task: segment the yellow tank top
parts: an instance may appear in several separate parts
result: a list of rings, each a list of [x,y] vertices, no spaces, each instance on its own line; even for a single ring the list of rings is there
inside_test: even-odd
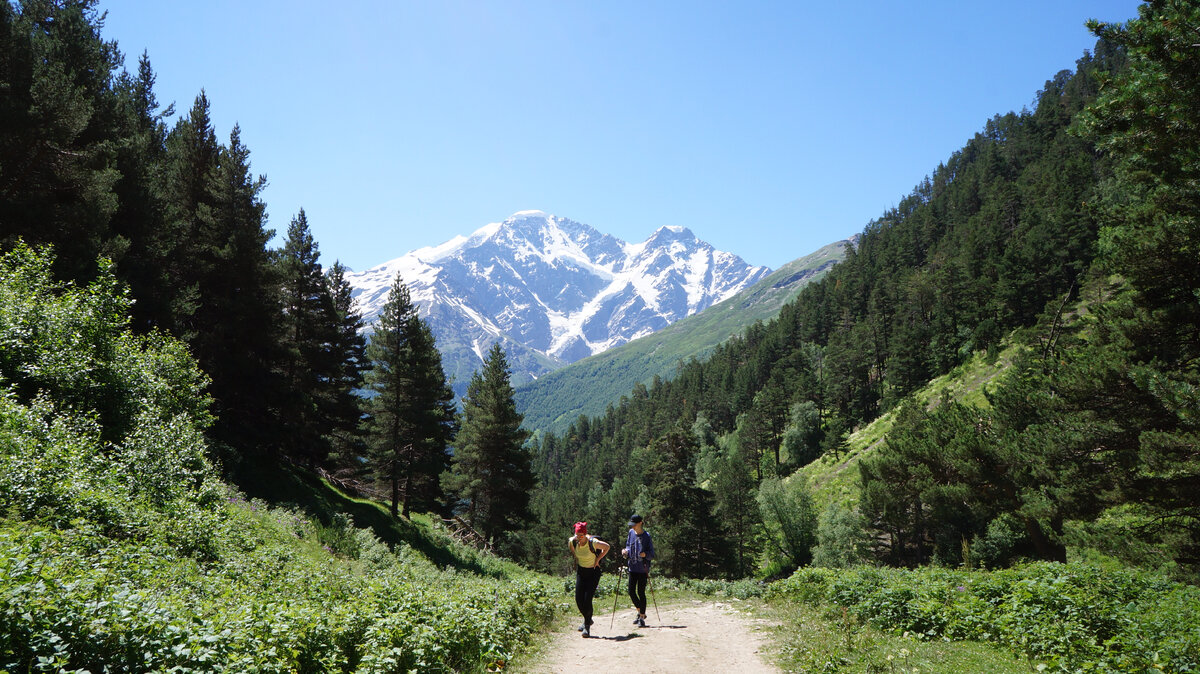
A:
[[[580,542],[573,536],[569,541],[578,565],[587,568],[593,567],[596,564],[597,554],[592,552],[588,543],[594,539],[589,535],[584,542]]]

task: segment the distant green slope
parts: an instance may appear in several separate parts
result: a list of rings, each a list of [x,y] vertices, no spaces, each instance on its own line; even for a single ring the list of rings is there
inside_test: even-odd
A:
[[[648,384],[657,376],[670,378],[678,362],[702,358],[719,344],[757,321],[770,319],[809,282],[819,278],[836,263],[844,259],[847,239],[831,244],[785,265],[752,287],[695,315],[681,320],[657,332],[564,367],[516,390],[517,409],[525,416],[525,426],[531,430],[561,433],[578,415],[597,416],[603,414],[607,406],[629,393],[637,382]]]
[[[826,454],[800,469],[791,479],[798,477],[808,481],[818,512],[835,502],[848,507],[857,507],[860,493],[858,465],[863,458],[873,456],[878,450],[892,427],[896,412],[892,410],[853,432],[848,438],[848,451],[838,457]],[[935,405],[946,393],[951,399],[982,407],[989,406],[983,391],[989,383],[996,381],[1008,371],[1017,352],[1026,347],[1010,340],[1007,346],[994,358],[985,352],[977,352],[970,360],[946,374],[934,379],[912,396],[924,405]]]

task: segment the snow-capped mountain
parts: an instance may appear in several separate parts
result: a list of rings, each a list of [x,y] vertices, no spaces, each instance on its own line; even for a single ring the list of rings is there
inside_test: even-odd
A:
[[[455,389],[460,395],[491,345],[501,341],[508,354],[515,384],[655,331],[741,291],[771,273],[766,267],[752,267],[736,255],[716,250],[684,227],[662,227],[642,243],[630,244],[577,222],[536,211],[522,211],[500,223],[493,223],[435,247],[419,249],[368,270],[346,274],[367,324],[371,326],[385,303],[393,279],[399,274],[436,336],[446,372],[455,379]]]

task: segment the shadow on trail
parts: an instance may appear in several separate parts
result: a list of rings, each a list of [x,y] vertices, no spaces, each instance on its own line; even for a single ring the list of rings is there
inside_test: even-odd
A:
[[[594,640],[606,640],[622,642],[637,638],[641,638],[641,634],[632,633],[628,634],[615,636],[603,636],[595,635],[584,638]]]
[[[685,625],[648,625],[642,629],[684,629],[688,627]]]

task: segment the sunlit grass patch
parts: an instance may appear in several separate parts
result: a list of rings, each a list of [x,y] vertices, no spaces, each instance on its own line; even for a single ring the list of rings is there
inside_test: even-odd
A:
[[[968,672],[986,672],[990,674],[1029,673],[1032,665],[1022,657],[995,645],[975,642],[923,641],[901,635],[897,636],[857,622],[854,618],[836,607],[816,607],[797,602],[766,605],[761,610],[762,616],[775,625],[770,632],[773,644],[771,654],[785,672],[859,672],[897,674]]]

